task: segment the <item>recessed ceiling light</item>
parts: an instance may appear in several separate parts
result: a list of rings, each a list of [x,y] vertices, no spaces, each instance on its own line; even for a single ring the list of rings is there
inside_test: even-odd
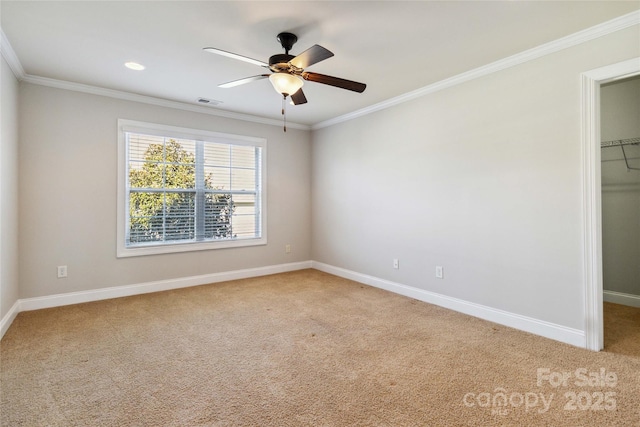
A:
[[[128,62],[124,64],[126,67],[132,70],[140,71],[145,69],[145,66],[135,62]]]

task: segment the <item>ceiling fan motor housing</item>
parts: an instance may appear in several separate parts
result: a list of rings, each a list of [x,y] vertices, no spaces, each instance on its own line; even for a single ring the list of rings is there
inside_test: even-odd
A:
[[[274,72],[280,72],[295,73],[296,71],[300,72],[303,70],[297,70],[289,63],[295,56],[289,54],[289,52],[298,39],[296,35],[288,32],[282,32],[277,35],[277,39],[285,51],[285,54],[277,54],[270,57],[269,62],[270,69]]]
[[[289,72],[293,66],[289,63],[295,56],[287,54],[277,54],[269,57],[269,65],[271,70],[275,72]]]

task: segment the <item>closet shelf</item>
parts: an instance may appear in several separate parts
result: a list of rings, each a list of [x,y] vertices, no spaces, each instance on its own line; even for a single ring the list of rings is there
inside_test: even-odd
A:
[[[640,144],[640,137],[636,137],[638,138],[633,138],[618,140],[606,141],[602,141],[601,144],[601,148],[620,146],[636,144]]]
[[[619,140],[605,141],[601,141],[601,148],[620,147],[625,161],[626,167],[628,172],[631,170],[640,170],[640,168],[633,167],[629,166],[629,164],[626,153],[624,147],[627,145],[640,145],[640,137],[636,138],[631,138]]]

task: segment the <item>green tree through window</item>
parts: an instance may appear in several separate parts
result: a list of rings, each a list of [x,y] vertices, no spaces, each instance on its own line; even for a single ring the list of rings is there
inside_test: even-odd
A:
[[[129,169],[129,244],[156,242],[214,239],[228,239],[233,237],[231,217],[235,209],[232,195],[220,192],[221,187],[214,187],[211,173],[198,173],[199,166],[196,160],[196,150],[187,150],[177,139],[166,139],[160,143],[149,143],[144,153],[143,160]]]

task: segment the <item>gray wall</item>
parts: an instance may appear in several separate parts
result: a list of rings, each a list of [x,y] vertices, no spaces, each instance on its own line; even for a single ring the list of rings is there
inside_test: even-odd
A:
[[[0,109],[0,258],[0,320],[4,317],[19,298],[18,263],[18,125],[18,82],[4,59],[0,55],[0,98],[1,102]]]
[[[314,132],[312,187],[312,252],[313,260],[367,275],[575,329],[584,330],[584,272],[580,73],[640,56],[640,42],[636,26],[406,103]],[[444,266],[444,279],[435,279],[435,265]],[[392,269],[392,258],[400,259],[400,269]]]
[[[111,98],[23,83],[20,87],[20,109],[21,125],[19,129],[20,246],[19,251],[20,297],[25,298],[200,275],[310,260],[310,131],[290,129],[284,134],[281,127],[258,124]],[[268,245],[264,246],[191,252],[117,259],[116,253],[117,118],[267,138]],[[56,279],[57,265],[68,265],[68,279]],[[285,244],[292,244],[292,253],[285,254]]]
[[[627,170],[620,147],[602,148],[602,219],[603,259],[603,282],[605,290],[640,296],[640,170]],[[632,79],[603,86],[601,90],[601,132],[603,141],[632,138],[640,138],[640,76]],[[630,166],[640,168],[640,146],[625,146]]]

